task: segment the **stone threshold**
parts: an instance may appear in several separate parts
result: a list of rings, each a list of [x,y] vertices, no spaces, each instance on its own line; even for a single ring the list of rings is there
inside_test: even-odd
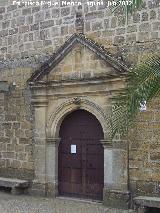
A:
[[[95,204],[102,205],[102,201],[89,199],[85,198],[87,199],[81,198],[69,197],[65,196],[67,197],[63,196],[57,196],[56,199],[64,200],[69,201],[84,202],[84,203]]]

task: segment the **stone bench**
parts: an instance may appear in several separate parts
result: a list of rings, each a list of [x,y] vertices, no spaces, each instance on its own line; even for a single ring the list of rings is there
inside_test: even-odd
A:
[[[147,212],[147,208],[157,208],[157,211],[155,212],[160,212],[160,197],[155,197],[141,196],[137,196],[139,197],[135,197],[134,200],[135,210],[136,208],[138,213],[143,213]]]
[[[16,179],[8,178],[0,177],[0,187],[11,188],[11,193],[14,194],[20,194],[24,192],[24,190],[28,188],[29,186],[29,182],[25,180]]]

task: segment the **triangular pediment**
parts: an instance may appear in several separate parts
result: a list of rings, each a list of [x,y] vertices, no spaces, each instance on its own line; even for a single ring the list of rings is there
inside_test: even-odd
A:
[[[102,72],[105,72],[105,65],[111,73],[113,69],[114,70],[118,73],[123,73],[127,71],[127,66],[126,66],[120,61],[114,58],[104,47],[99,45],[94,41],[85,37],[85,35],[81,34],[73,34],[57,51],[57,52],[52,55],[50,59],[43,64],[38,70],[33,73],[31,77],[28,81],[30,82],[34,82],[39,81],[45,78],[45,76],[50,74],[50,72],[55,72],[61,68],[63,63],[64,66],[63,69],[65,72],[65,69],[71,70],[70,66],[74,67],[74,71],[78,70],[79,69],[84,69],[86,73],[87,71],[91,73],[91,68],[95,70],[99,63],[99,67],[96,69],[102,68]],[[83,57],[80,58],[82,59],[78,59],[78,55],[78,51],[83,51]],[[80,62],[75,62],[76,58],[77,58],[77,60],[81,60],[81,64]],[[89,62],[89,58],[95,59],[93,60]],[[71,61],[70,65],[67,61]],[[79,68],[75,68],[78,64]],[[87,65],[87,63],[89,64],[90,62],[90,66]],[[84,67],[84,64],[87,66]],[[94,61],[95,60],[95,63],[94,65]]]

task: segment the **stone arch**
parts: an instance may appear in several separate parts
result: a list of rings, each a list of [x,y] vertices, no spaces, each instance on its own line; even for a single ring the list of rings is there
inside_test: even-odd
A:
[[[104,136],[105,139],[107,136],[106,117],[105,112],[101,109],[102,108],[93,102],[87,99],[79,98],[74,98],[69,100],[68,100],[58,106],[56,110],[52,113],[48,121],[46,130],[47,136],[47,138],[58,138],[59,136],[59,132],[60,126],[65,116],[74,111],[78,109],[82,109],[87,111],[94,115],[97,118],[101,125],[103,130]]]

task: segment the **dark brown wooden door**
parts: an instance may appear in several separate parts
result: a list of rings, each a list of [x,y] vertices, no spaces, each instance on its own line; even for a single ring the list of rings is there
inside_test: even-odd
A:
[[[60,130],[60,135],[61,141],[59,147],[58,168],[59,194],[61,195],[74,196],[101,200],[103,193],[104,171],[104,151],[100,141],[103,137],[103,133],[102,128],[98,120],[90,113],[84,110],[77,110],[68,115],[64,120],[61,125]]]

